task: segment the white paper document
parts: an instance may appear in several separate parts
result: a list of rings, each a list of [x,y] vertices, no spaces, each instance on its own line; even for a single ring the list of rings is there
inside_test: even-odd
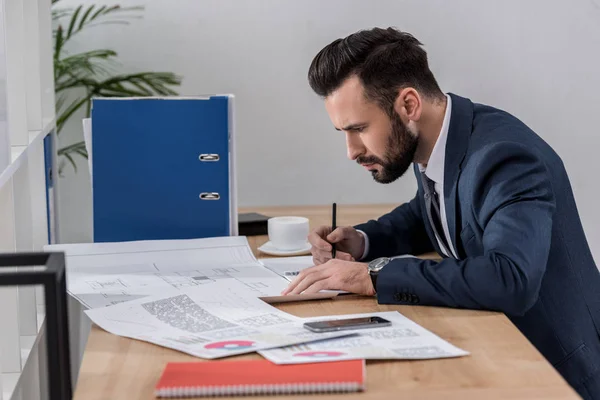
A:
[[[298,273],[304,269],[314,266],[314,264],[312,256],[302,256],[298,257],[278,258],[262,259],[261,263],[271,271],[281,276],[290,282],[298,275]]]
[[[337,337],[349,333],[341,332],[324,334],[311,332],[302,327],[304,320],[281,311],[256,298],[252,290],[240,282],[231,279],[218,281],[206,286],[201,290],[183,290],[174,294],[147,297],[111,306],[85,311],[93,322],[110,333],[145,341],[200,357],[211,359],[252,352],[259,350],[316,340],[329,337]]]
[[[357,359],[422,359],[445,358],[464,356],[470,353],[456,347],[397,312],[381,312],[377,313],[343,315],[305,319],[305,322],[335,319],[342,319],[372,316],[379,316],[392,322],[392,326],[354,330],[355,335],[272,349],[259,351],[261,355],[276,364],[292,364],[335,361]]]
[[[259,266],[234,267],[226,268],[198,268],[190,267],[172,271],[167,271],[154,264],[155,273],[148,272],[127,274],[95,274],[75,273],[68,275],[68,292],[88,308],[94,308],[103,307],[151,295],[170,293],[193,289],[204,290],[213,283],[221,281],[241,282],[254,293],[254,297],[266,297],[278,295],[287,286],[288,282],[282,278]]]
[[[45,251],[63,251],[67,256],[67,272],[104,273],[109,272],[129,273],[138,266],[146,266],[154,263],[163,264],[169,267],[184,265],[189,265],[209,267],[225,267],[255,265],[261,265],[254,256],[248,244],[246,237],[238,236],[236,237],[220,237],[199,239],[177,240],[161,240],[103,243],[66,244],[44,246]]]
[[[183,240],[168,240],[58,245],[45,246],[45,251],[62,251],[66,253],[67,276],[67,291],[88,309],[109,306],[151,295],[173,293],[194,288],[203,290],[206,286],[223,279],[241,282],[253,291],[254,295],[268,302],[287,302],[336,297],[337,293],[326,292],[311,295],[279,296],[288,285],[289,281],[275,272],[271,271],[255,258],[245,237],[220,237],[214,238]]]
[[[289,282],[282,277],[266,268],[254,257],[245,237],[222,237],[216,238],[185,240],[140,241],[136,242],[83,244],[46,246],[47,251],[66,251],[68,292],[89,309],[108,306],[150,295],[174,293],[187,289],[202,288],[221,280],[239,281],[254,292],[255,297],[278,296],[287,286]]]

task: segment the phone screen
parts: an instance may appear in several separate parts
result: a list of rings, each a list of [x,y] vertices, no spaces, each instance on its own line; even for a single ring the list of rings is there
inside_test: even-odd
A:
[[[337,330],[347,328],[372,327],[380,325],[391,325],[390,321],[376,316],[371,317],[367,317],[347,319],[333,320],[313,322],[305,324],[307,328],[311,329],[324,330]]]

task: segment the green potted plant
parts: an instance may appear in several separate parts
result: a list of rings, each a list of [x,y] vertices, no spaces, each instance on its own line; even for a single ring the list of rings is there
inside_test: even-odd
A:
[[[98,49],[72,54],[65,49],[70,40],[84,30],[100,25],[113,24],[129,24],[132,19],[140,18],[144,7],[126,7],[91,4],[74,8],[60,6],[60,0],[52,0],[53,35],[54,47],[53,59],[56,102],[56,117],[57,133],[60,134],[66,122],[81,108],[85,108],[85,116],[89,117],[91,109],[91,98],[96,97],[134,97],[159,95],[165,96],[178,94],[172,87],[181,85],[181,78],[172,72],[142,72],[127,74],[116,73],[115,68],[118,54],[112,49]],[[75,143],[58,149],[60,172],[63,168],[67,161],[77,170],[74,156],[88,157],[84,142],[82,140]]]

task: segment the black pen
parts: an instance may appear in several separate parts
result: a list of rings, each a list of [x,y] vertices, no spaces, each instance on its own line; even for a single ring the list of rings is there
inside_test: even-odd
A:
[[[335,231],[336,227],[336,203],[333,203],[332,206],[332,232]],[[332,258],[335,259],[336,255],[336,246],[334,242],[332,245]]]

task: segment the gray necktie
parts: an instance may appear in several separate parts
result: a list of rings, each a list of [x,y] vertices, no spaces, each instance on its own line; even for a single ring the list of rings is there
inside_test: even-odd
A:
[[[446,237],[442,226],[440,208],[439,197],[435,190],[434,182],[425,175],[426,174],[422,172],[420,173],[424,191],[424,195],[427,215],[430,225],[435,234],[440,238],[439,242],[442,249],[449,257],[453,257],[453,253],[450,251]]]

